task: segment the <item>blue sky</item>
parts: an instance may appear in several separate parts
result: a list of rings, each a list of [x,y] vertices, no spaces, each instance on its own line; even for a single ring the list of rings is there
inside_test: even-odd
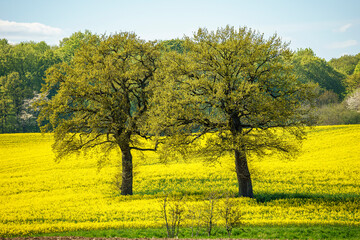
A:
[[[69,0],[0,0],[0,38],[6,38],[12,43],[18,43],[22,41],[44,41],[52,45],[57,45],[62,38],[69,36],[74,32],[88,30],[100,34],[127,31],[135,32],[139,37],[147,40],[181,38],[185,35],[190,36],[200,27],[205,27],[212,30],[229,25],[237,27],[244,26],[257,30],[267,36],[277,33],[285,41],[291,41],[290,48],[294,49],[311,47],[318,56],[327,60],[347,54],[353,55],[360,52],[360,0],[354,0],[246,0],[183,0],[179,1],[165,0]]]

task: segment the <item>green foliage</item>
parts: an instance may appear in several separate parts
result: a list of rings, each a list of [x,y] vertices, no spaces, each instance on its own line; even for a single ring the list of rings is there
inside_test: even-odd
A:
[[[12,130],[6,128],[10,127],[8,123],[10,122],[13,127],[12,131],[23,132],[24,131],[23,127],[21,130],[21,117],[23,106],[23,99],[31,97],[32,92],[31,91],[26,84],[26,82],[22,81],[18,72],[14,72],[12,73],[0,78],[0,84],[2,88],[2,96],[3,94],[2,105],[3,109],[1,109],[2,115],[1,114],[2,120],[2,132],[7,132]]]
[[[4,38],[0,43],[0,94],[1,98],[0,111],[1,124],[0,129],[1,133],[8,132],[18,132],[39,131],[35,122],[36,116],[30,118],[25,114],[31,106],[25,106],[24,103],[35,96],[36,93],[39,92],[44,78],[46,69],[52,65],[60,61],[54,52],[54,50],[44,42],[34,43],[35,42],[22,43],[15,45],[10,45]]]
[[[353,72],[355,73],[349,76],[345,79],[345,83],[347,87],[347,93],[350,94],[356,90],[356,89],[360,88],[360,72]]]
[[[171,135],[170,141],[165,141],[165,157],[169,157],[168,153],[177,151],[184,155],[192,151],[198,152],[204,158],[213,160],[231,152],[241,156],[236,152],[251,152],[263,155],[269,150],[279,150],[290,154],[295,149],[295,145],[289,143],[285,137],[279,138],[273,129],[283,127],[284,135],[300,140],[303,135],[302,127],[309,123],[303,115],[308,111],[307,107],[311,105],[313,95],[310,85],[297,81],[290,63],[292,53],[284,43],[275,35],[266,40],[263,35],[246,28],[235,29],[229,26],[219,29],[215,32],[210,32],[206,29],[201,29],[191,38],[185,38],[184,46],[187,50],[186,54],[180,54],[174,51],[164,54],[160,71],[157,76],[157,80],[152,101],[151,119],[149,128],[157,135]],[[204,139],[205,133],[217,132],[200,144],[198,139]],[[187,147],[190,143],[194,147]]]
[[[354,70],[354,74],[360,74],[360,59]],[[360,54],[359,55],[360,57]]]
[[[11,78],[9,74],[18,73],[21,87],[22,85],[21,93],[26,92],[20,100],[21,94],[12,93],[12,96],[9,96],[10,91],[0,84],[0,110],[1,114],[0,119],[0,132],[17,132],[38,131],[39,129],[34,124],[37,117],[36,111],[24,106],[25,102],[35,97],[40,90],[44,80],[46,70],[51,66],[62,61],[63,62],[69,63],[75,54],[83,45],[87,43],[96,35],[87,30],[83,32],[76,32],[62,40],[58,47],[50,47],[44,42],[24,42],[16,45],[12,45],[5,39],[0,39],[0,76],[4,79]],[[335,92],[342,100],[345,96],[344,86],[346,86],[346,94],[350,94],[360,86],[359,64],[360,54],[354,56],[348,55],[343,56],[337,59],[332,59],[327,63],[323,60],[316,57],[314,53],[311,49],[297,51],[293,59],[295,65],[295,69],[303,81],[318,83],[321,89],[318,93],[327,99],[322,99],[320,105],[328,101],[334,104],[334,99],[329,92]],[[192,49],[188,49],[185,45],[185,39],[174,39],[158,42],[157,46],[164,52],[188,53]],[[22,114],[15,114],[22,108],[21,112],[33,112],[33,116],[24,122]],[[56,93],[57,89],[55,86],[49,93],[50,98]],[[13,99],[15,95],[18,100]]]
[[[353,74],[357,64],[359,63],[360,59],[360,53],[354,56],[350,55],[345,55],[339,58],[335,59],[336,58],[331,59],[328,63],[334,68],[338,71],[346,75],[351,75]]]
[[[116,35],[100,38],[94,35],[89,42],[81,47],[69,64],[63,62],[50,68],[46,77],[46,84],[42,90],[45,94],[54,88],[58,88],[57,94],[50,100],[45,100],[38,103],[42,108],[39,121],[48,120],[50,121],[41,128],[45,131],[54,131],[56,140],[55,149],[59,157],[87,147],[91,148],[101,144],[108,145],[109,149],[133,135],[139,133],[138,126],[139,122],[143,120],[143,114],[147,110],[148,84],[156,67],[154,63],[157,54],[150,43],[145,43],[137,38],[135,34],[121,33]]]
[[[345,81],[347,88],[347,92],[351,94],[353,92],[357,89],[360,88],[360,61],[359,61],[354,70],[353,74],[348,76]],[[359,55],[360,57],[360,54]]]
[[[179,53],[184,53],[184,40],[178,39],[171,39],[173,40],[168,40],[162,41],[159,43],[164,50],[167,51],[175,51]]]
[[[354,124],[360,124],[360,113],[354,110],[352,110],[348,109],[345,103],[340,103],[342,104],[332,104],[326,105],[321,107],[316,110],[316,114],[318,115],[318,120],[317,124],[320,125],[333,125]]]
[[[318,89],[319,93],[318,96],[315,101],[316,102],[316,106],[318,106],[318,107],[326,105],[339,103],[339,97],[336,93],[332,92],[334,91],[324,90],[319,87]]]
[[[121,147],[123,162],[122,187],[129,181],[128,190],[130,195],[132,191],[132,159],[130,150],[150,150],[142,148],[133,136],[147,136],[139,131],[139,127],[145,120],[145,114],[148,108],[148,100],[150,92],[149,84],[157,67],[156,64],[158,53],[153,43],[140,40],[135,34],[123,32],[115,35],[98,37],[94,35],[84,42],[69,63],[63,62],[50,68],[47,72],[46,81],[43,90],[44,95],[55,89],[56,93],[50,100],[44,99],[37,105],[42,108],[38,121],[44,124],[42,131],[54,132],[55,140],[53,148],[58,159],[78,151],[95,148],[101,148],[104,160],[110,150]]]
[[[85,44],[90,41],[90,40],[94,34],[93,34],[88,30],[87,29],[84,33],[80,32],[81,31],[73,33],[70,37],[62,39],[60,42],[59,48],[56,50],[63,62],[70,62],[73,57],[83,44]]]
[[[7,73],[8,72],[7,68],[7,60],[11,46],[6,39],[1,39],[0,42],[0,76],[5,76]]]
[[[332,91],[337,94],[341,98],[343,98],[345,93],[345,87],[343,82],[346,76],[343,74],[337,71],[329,64],[325,60],[318,57],[315,54],[311,49],[299,49],[293,57],[292,61],[294,66],[294,70],[301,81],[305,83],[309,82],[313,82],[318,84],[321,88],[328,91]]]
[[[152,120],[152,129],[156,129],[159,133],[177,135],[172,140],[171,146],[191,143],[205,133],[217,131],[219,138],[208,140],[209,149],[205,147],[208,155],[217,156],[246,146],[247,149],[262,153],[264,149],[286,149],[284,142],[274,136],[270,129],[277,127],[287,127],[290,132],[300,134],[296,129],[307,122],[301,117],[305,110],[301,104],[310,100],[309,87],[297,81],[292,73],[292,66],[288,63],[292,53],[275,35],[266,41],[263,36],[245,28],[237,30],[227,27],[214,32],[209,32],[205,29],[199,29],[192,39],[187,38],[185,44],[189,51],[185,56],[174,52],[168,53],[163,60],[162,72],[158,76],[158,85],[153,99],[154,103],[153,114],[156,120]]]

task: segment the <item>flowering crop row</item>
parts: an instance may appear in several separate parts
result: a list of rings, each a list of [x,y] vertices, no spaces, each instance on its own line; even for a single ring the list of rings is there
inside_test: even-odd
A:
[[[115,228],[131,228],[162,227],[164,222],[161,216],[161,198],[168,193],[186,195],[187,208],[192,209],[204,202],[209,192],[229,192],[235,194],[237,190],[236,181],[232,156],[224,157],[219,163],[205,164],[199,159],[190,159],[185,162],[160,163],[156,154],[152,153],[141,154],[134,151],[135,169],[134,196],[119,196],[114,187],[114,177],[118,169],[119,158],[115,154],[111,157],[112,161],[99,170],[96,159],[77,155],[58,163],[54,162],[51,150],[52,135],[30,134],[2,134],[0,138],[0,236],[25,235],[36,233]],[[319,127],[309,130],[308,139],[304,141],[302,153],[295,160],[282,160],[276,155],[262,159],[254,158],[250,159],[250,163],[256,200],[252,199],[235,199],[241,207],[242,223],[250,225],[279,225],[298,224],[311,225],[318,224],[351,225],[360,226],[360,125],[346,126]]]

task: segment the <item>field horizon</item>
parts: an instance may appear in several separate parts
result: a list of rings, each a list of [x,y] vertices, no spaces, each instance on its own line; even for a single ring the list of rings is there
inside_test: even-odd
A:
[[[93,231],[112,229],[155,229],[164,227],[164,221],[161,215],[161,200],[167,195],[184,196],[186,211],[190,212],[203,207],[210,193],[220,193],[219,207],[225,192],[233,196],[237,194],[237,184],[232,156],[225,157],[218,162],[210,164],[203,162],[201,158],[195,158],[163,164],[156,153],[145,153],[133,152],[134,160],[134,196],[121,196],[116,189],[115,176],[119,169],[119,157],[116,152],[112,153],[100,169],[95,153],[74,155],[60,162],[55,162],[51,147],[53,140],[51,134],[28,133],[26,134],[0,134],[0,237],[29,236],[39,234],[54,234],[62,232]],[[308,138],[304,140],[301,152],[295,159],[283,159],[277,154],[260,159],[254,156],[248,161],[252,175],[255,199],[231,198],[240,206],[241,216],[241,226],[245,228],[280,227],[294,226],[297,227],[360,227],[360,150],[359,145],[360,125],[317,126],[308,130]],[[182,229],[191,228],[191,217],[183,220]],[[219,217],[214,221],[218,227],[224,226],[224,221]]]

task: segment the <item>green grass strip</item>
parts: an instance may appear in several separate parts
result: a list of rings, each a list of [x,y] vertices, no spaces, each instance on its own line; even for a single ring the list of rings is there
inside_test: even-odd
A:
[[[339,239],[356,240],[360,239],[360,228],[348,226],[245,226],[243,227],[234,229],[230,238],[275,239]],[[33,235],[33,237],[50,236],[54,236],[99,237],[110,237],[133,238],[167,238],[166,230],[162,228],[163,229],[116,229],[100,230],[84,231],[68,232],[45,234],[41,234]],[[189,228],[184,228],[180,229],[179,238],[229,238],[225,229],[216,227],[213,232],[212,236],[208,237],[205,229],[201,229],[196,237],[196,230],[193,231]]]

